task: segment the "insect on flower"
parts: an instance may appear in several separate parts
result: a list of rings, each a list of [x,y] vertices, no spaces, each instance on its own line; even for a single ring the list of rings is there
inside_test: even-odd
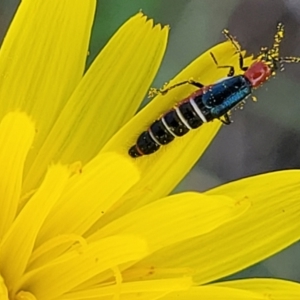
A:
[[[273,75],[277,69],[283,70],[283,63],[300,63],[300,57],[279,57],[279,47],[284,35],[284,27],[282,23],[279,23],[272,48],[262,48],[257,60],[248,67],[244,65],[244,59],[239,45],[230,34],[228,30],[224,30],[223,33],[236,49],[239,56],[239,67],[244,73],[241,75],[235,75],[235,70],[233,66],[218,66],[218,68],[228,68],[229,70],[226,78],[224,78],[211,85],[204,86],[202,83],[192,80],[187,80],[176,84],[165,89],[152,89],[152,93],[160,94],[164,95],[170,90],[185,84],[191,84],[198,88],[196,91],[181,101],[174,107],[152,123],[148,129],[140,134],[135,145],[130,148],[128,152],[131,157],[138,157],[151,154],[155,152],[161,147],[171,142],[177,137],[187,134],[190,130],[198,128],[203,124],[218,118],[224,124],[229,125],[231,122],[229,115],[230,110],[244,101],[247,97],[251,95],[253,89],[257,88],[269,79]],[[210,53],[213,60],[218,65],[217,61],[213,53]]]

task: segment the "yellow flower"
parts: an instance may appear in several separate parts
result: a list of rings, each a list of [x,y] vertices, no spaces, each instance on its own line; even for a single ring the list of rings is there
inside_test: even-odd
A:
[[[280,280],[258,279],[208,284],[215,280],[242,269],[280,250],[298,240],[300,220],[300,172],[296,170],[266,174],[228,184],[202,194],[189,192],[171,196],[167,196],[203,152],[220,127],[219,122],[213,122],[173,143],[156,154],[136,160],[130,158],[127,152],[137,135],[158,116],[193,90],[191,86],[183,86],[163,96],[158,96],[140,113],[132,118],[155,76],[165,49],[168,31],[139,13],[123,25],[99,55],[87,72],[83,74],[96,0],[57,0],[45,1],[23,0],[8,33],[0,52],[0,145],[0,276],[0,300],[129,299],[299,299],[300,289],[298,284]],[[192,77],[208,85],[224,76],[224,70],[216,68],[207,51],[176,77],[174,83]],[[237,57],[231,44],[226,42],[210,49],[221,63],[237,65]]]

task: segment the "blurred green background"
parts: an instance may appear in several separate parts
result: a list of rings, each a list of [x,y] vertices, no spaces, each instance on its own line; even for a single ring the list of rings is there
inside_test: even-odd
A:
[[[300,0],[229,0],[219,1],[197,0],[133,0],[129,1],[119,0],[98,1],[98,3],[87,67],[105,44],[122,23],[140,10],[157,22],[171,27],[168,49],[164,60],[153,86],[160,87],[202,52],[223,39],[221,32],[223,28],[228,28],[250,55],[258,53],[261,47],[271,45],[278,21],[284,22],[286,29],[286,36],[281,48],[283,56],[300,55]],[[300,168],[300,84],[300,65],[289,65],[284,72],[278,73],[276,77],[254,93],[258,100],[257,104],[248,99],[244,111],[233,111],[234,123],[230,126],[224,126],[204,156],[175,191],[190,190],[203,191],[216,185],[243,177],[270,171],[291,168]],[[231,278],[252,277],[277,277],[300,281],[300,248],[297,244],[265,261],[231,277]],[[3,38],[19,2],[15,0],[0,0],[0,43]]]

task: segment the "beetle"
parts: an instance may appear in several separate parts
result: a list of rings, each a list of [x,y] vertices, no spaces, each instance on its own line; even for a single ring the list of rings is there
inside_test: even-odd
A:
[[[253,90],[265,83],[278,69],[283,69],[282,63],[300,63],[300,57],[279,57],[279,47],[284,35],[284,25],[280,22],[277,26],[277,30],[272,48],[262,48],[260,53],[256,60],[249,66],[244,66],[244,59],[242,55],[240,47],[228,30],[223,30],[224,35],[233,45],[236,49],[239,56],[239,67],[244,73],[240,75],[235,75],[235,70],[233,66],[219,66],[213,53],[209,53],[219,68],[228,68],[229,70],[226,78],[221,79],[213,84],[206,86],[199,82],[192,80],[187,80],[176,84],[165,89],[152,89],[151,92],[164,95],[170,90],[185,84],[190,84],[198,88],[197,90],[181,101],[173,108],[168,111],[150,125],[148,129],[141,133],[137,139],[136,144],[129,149],[128,154],[134,158],[154,153],[163,146],[170,143],[177,137],[183,136],[191,130],[198,128],[205,123],[218,119],[226,125],[231,123],[229,115],[230,110],[244,101],[247,97],[251,95]]]

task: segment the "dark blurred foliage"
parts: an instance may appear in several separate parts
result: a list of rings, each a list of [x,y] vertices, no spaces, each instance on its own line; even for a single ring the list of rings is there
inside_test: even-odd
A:
[[[1,0],[0,5],[0,45],[2,44],[3,38],[12,19],[17,7],[18,6],[20,1],[18,0]]]

